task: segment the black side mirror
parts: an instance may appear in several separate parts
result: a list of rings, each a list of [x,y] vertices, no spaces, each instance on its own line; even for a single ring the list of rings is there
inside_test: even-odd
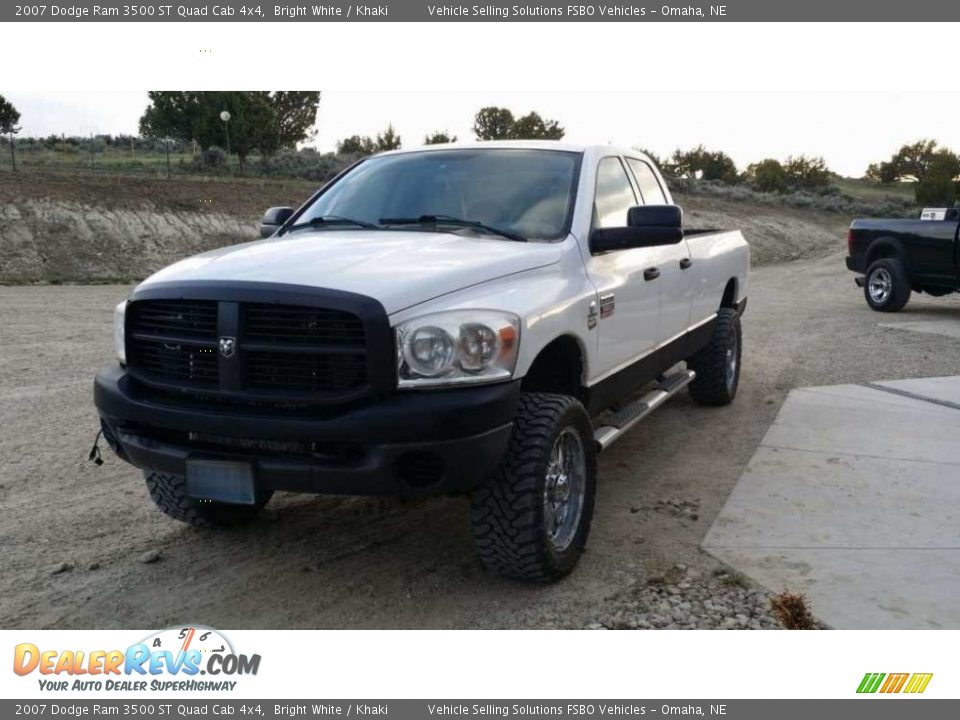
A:
[[[682,209],[675,205],[648,205],[632,207],[628,210],[626,227],[595,229],[590,238],[590,248],[592,253],[598,254],[617,250],[675,244],[683,240],[682,219]]]
[[[267,210],[263,216],[260,226],[260,237],[265,238],[269,237],[275,233],[294,213],[294,209],[289,207],[272,207]]]

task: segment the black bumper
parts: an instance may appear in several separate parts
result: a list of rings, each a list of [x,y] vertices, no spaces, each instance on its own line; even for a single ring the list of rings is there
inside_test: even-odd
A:
[[[519,382],[440,391],[397,392],[381,400],[340,412],[335,417],[310,417],[247,413],[165,404],[152,399],[118,365],[103,369],[95,379],[94,396],[108,442],[121,458],[137,467],[184,475],[187,459],[243,460],[252,463],[258,489],[353,495],[407,495],[470,490],[487,479],[506,451],[519,398]]]
[[[861,273],[865,272],[862,259],[858,257],[848,256],[845,259],[845,263],[848,270],[855,272]]]

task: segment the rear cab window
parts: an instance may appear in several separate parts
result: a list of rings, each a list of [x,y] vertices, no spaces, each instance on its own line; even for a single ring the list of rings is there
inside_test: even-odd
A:
[[[647,162],[634,158],[627,158],[627,162],[633,174],[642,197],[642,202],[647,205],[663,205],[668,204],[666,196],[653,170]]]

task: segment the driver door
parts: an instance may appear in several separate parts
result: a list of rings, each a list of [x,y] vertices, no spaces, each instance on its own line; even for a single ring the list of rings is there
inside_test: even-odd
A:
[[[658,342],[660,314],[660,285],[655,272],[658,263],[659,247],[626,249],[600,254],[592,254],[587,262],[587,272],[598,293],[598,347],[595,380],[627,365],[653,350]],[[609,156],[600,160],[597,171],[592,229],[627,226],[628,209],[640,204],[621,157]]]

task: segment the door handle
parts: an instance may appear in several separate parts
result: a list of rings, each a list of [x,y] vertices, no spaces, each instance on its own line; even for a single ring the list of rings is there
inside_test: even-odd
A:
[[[660,276],[660,272],[659,268],[655,267],[651,267],[644,270],[643,276],[645,281],[651,281],[656,279]]]
[[[679,265],[682,270],[689,269],[692,265],[692,259],[688,257],[683,258],[679,261]]]

